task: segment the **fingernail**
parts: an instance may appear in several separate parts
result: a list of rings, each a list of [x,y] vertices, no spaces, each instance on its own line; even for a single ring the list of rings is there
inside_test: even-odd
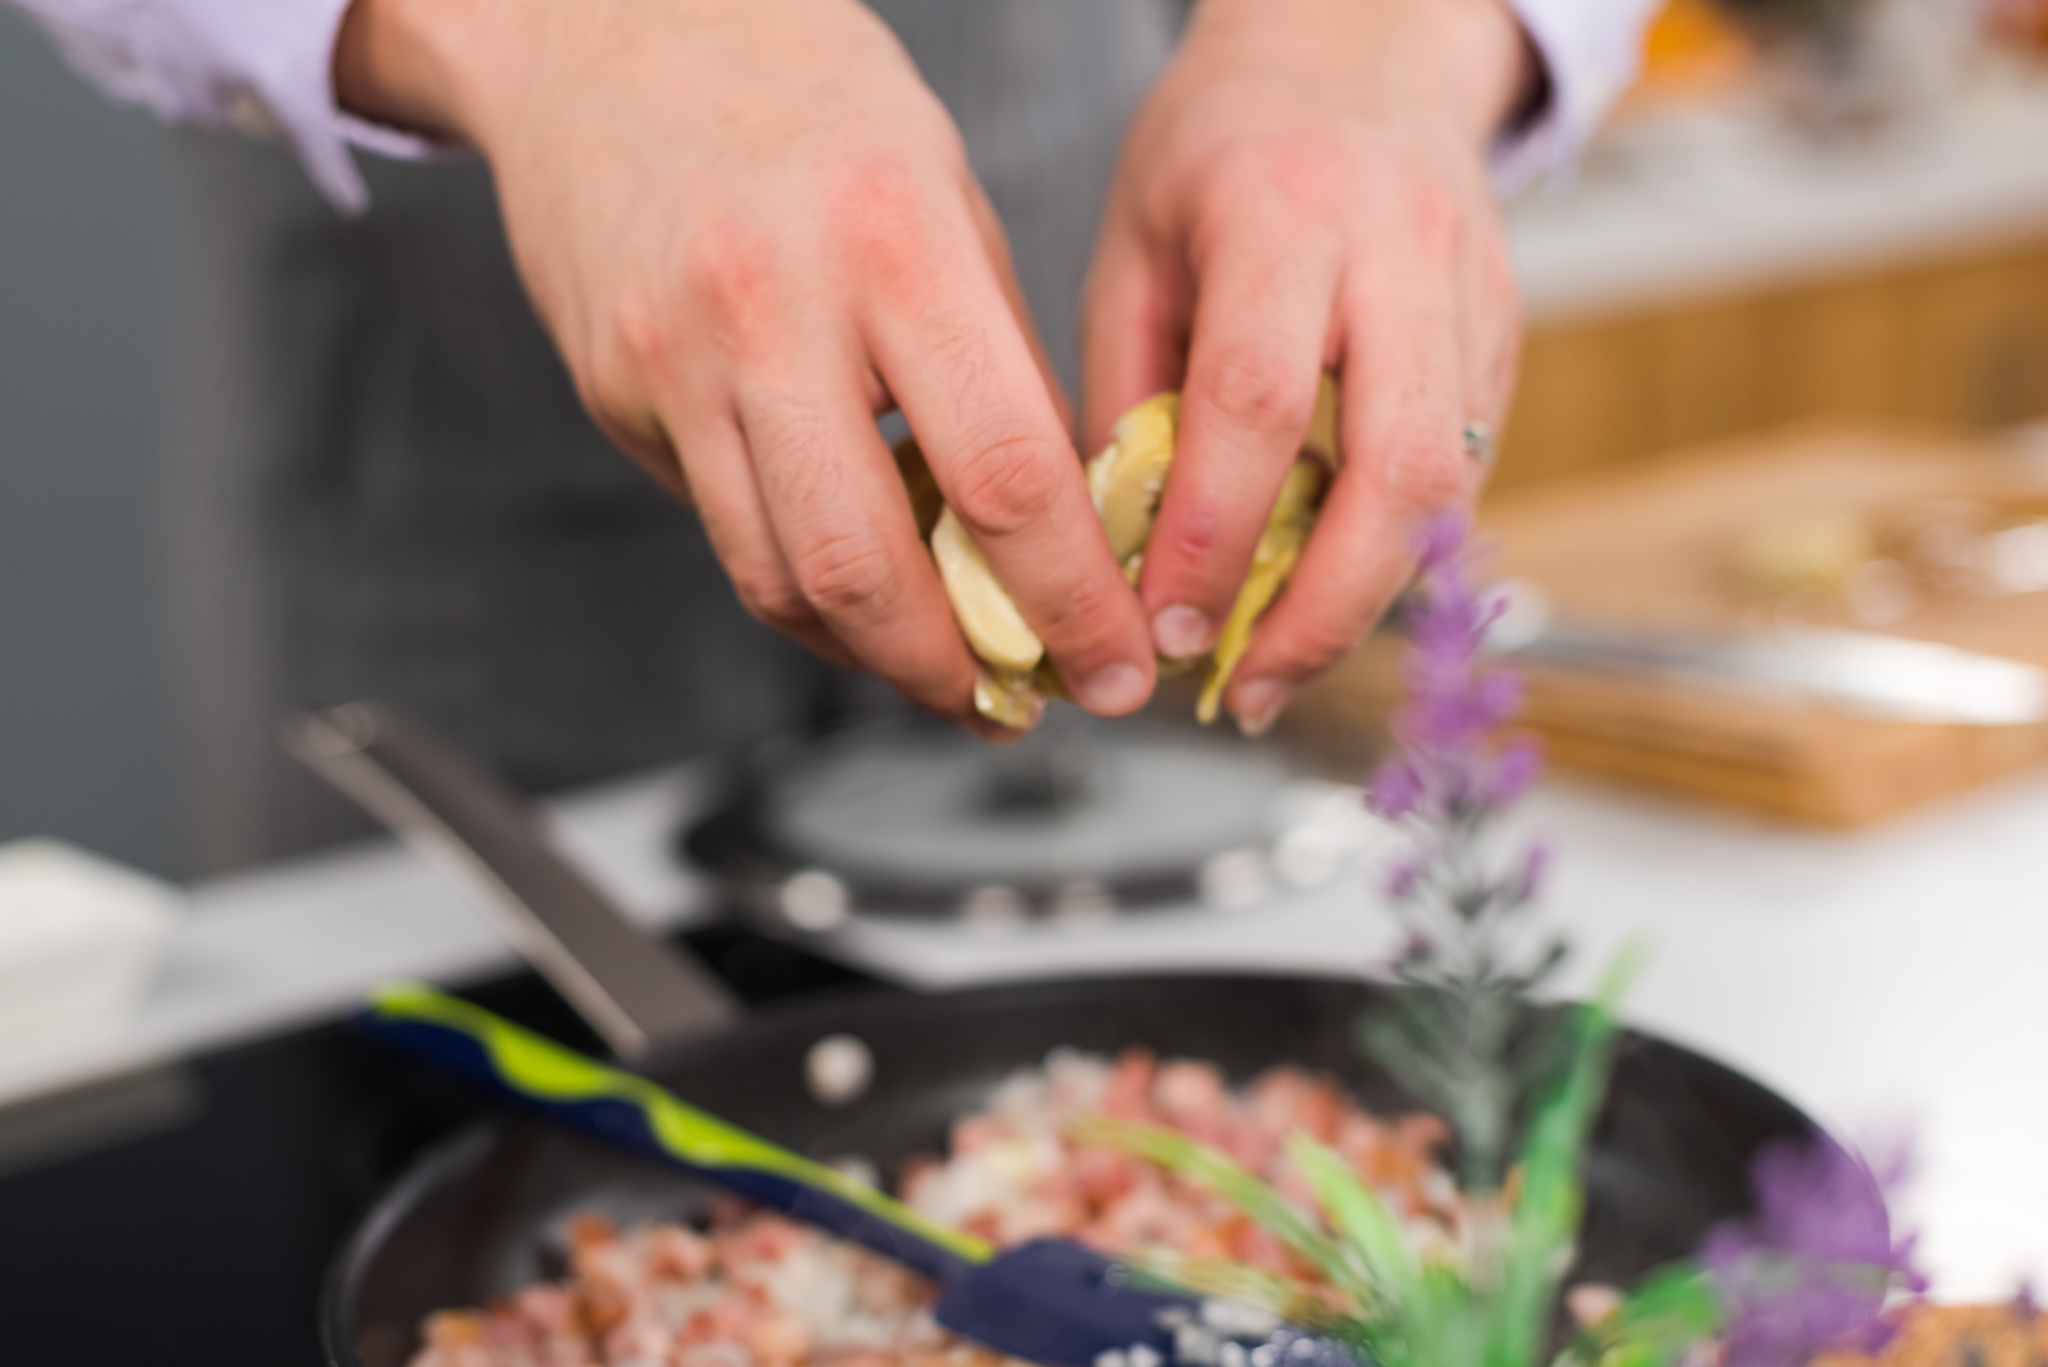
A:
[[[1131,663],[1117,663],[1102,668],[1083,682],[1079,690],[1081,704],[1092,712],[1109,715],[1121,715],[1136,710],[1145,700],[1146,686],[1144,672]]]
[[[1241,683],[1234,691],[1233,711],[1241,732],[1248,737],[1258,737],[1267,732],[1293,699],[1297,690],[1292,686],[1270,678]]]
[[[1210,647],[1211,626],[1208,616],[1196,609],[1183,605],[1173,605],[1162,610],[1153,618],[1152,627],[1155,647],[1160,655],[1171,660],[1185,660],[1200,655]]]

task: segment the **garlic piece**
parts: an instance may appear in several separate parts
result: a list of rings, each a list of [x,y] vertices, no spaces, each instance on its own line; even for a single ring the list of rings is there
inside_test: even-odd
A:
[[[977,676],[973,696],[976,712],[984,718],[1018,731],[1029,731],[1035,726],[1043,710],[1043,698],[1034,686],[1038,675],[1050,672],[1042,666],[1031,674],[1020,674],[1006,670],[985,670]]]
[[[1290,577],[1316,519],[1328,475],[1320,460],[1300,459],[1290,468],[1256,548],[1250,569],[1212,650],[1209,672],[1197,702],[1197,718],[1204,726],[1216,720],[1224,688],[1247,649],[1256,623]]]
[[[1111,443],[1087,466],[1091,498],[1116,558],[1134,583],[1136,564],[1148,541],[1176,446],[1180,395],[1165,392],[1146,400],[1122,416],[1113,427]]]
[[[941,514],[932,532],[931,551],[958,622],[976,656],[995,669],[1028,676],[1044,655],[1044,645],[997,581],[980,547],[973,541],[950,507]]]

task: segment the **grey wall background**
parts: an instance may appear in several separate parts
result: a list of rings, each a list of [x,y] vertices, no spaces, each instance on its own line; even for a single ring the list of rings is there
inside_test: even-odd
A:
[[[174,875],[181,869],[162,652],[154,604],[152,504],[169,212],[159,133],[148,114],[110,107],[65,67],[38,30],[0,2],[0,841],[31,834],[57,835],[118,859]]]

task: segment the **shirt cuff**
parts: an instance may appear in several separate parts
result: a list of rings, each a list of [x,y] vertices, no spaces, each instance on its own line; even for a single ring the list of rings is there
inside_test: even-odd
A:
[[[1661,0],[1509,0],[1546,69],[1548,100],[1535,116],[1503,135],[1491,152],[1491,171],[1497,188],[1506,192],[1571,169],[1610,108],[1633,81],[1641,59],[1644,33]]]
[[[348,0],[16,0],[54,39],[70,64],[116,102],[145,106],[164,120],[237,130],[247,135],[289,142],[324,195],[345,213],[359,213],[369,206],[368,190],[349,152],[350,143],[390,156],[421,159],[445,150],[434,142],[357,119],[338,108],[332,82],[333,50]]]

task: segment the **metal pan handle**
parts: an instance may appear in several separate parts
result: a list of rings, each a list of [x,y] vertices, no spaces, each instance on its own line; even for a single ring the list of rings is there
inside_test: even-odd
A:
[[[421,856],[496,912],[502,932],[623,1061],[633,1062],[652,1052],[729,1025],[743,1014],[737,998],[686,950],[645,933],[626,919],[609,897],[571,864],[523,798],[450,743],[382,703],[355,702],[294,719],[283,730],[285,748],[389,827]]]

